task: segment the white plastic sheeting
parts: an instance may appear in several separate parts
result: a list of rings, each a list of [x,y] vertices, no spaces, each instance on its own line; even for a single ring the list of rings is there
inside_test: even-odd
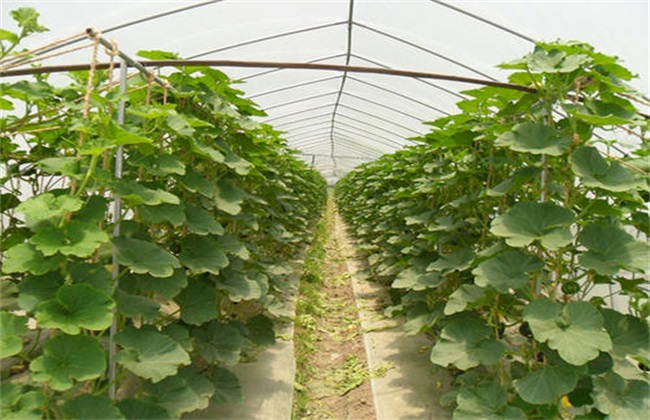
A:
[[[649,66],[650,3],[646,1],[460,1],[414,0],[248,1],[244,0],[131,2],[113,1],[24,1],[2,0],[2,28],[14,29],[8,11],[18,7],[33,7],[41,13],[41,21],[51,31],[31,38],[25,47],[34,47],[94,27],[104,31],[104,36],[115,40],[120,50],[134,57],[139,50],[160,50],[176,52],[184,58],[316,63],[401,69],[505,81],[507,74],[495,68],[498,63],[515,59],[531,51],[534,40],[570,39],[588,42],[604,53],[619,56],[625,65],[640,76],[632,85],[648,97]],[[333,181],[357,165],[403,146],[413,137],[429,131],[422,123],[456,111],[455,103],[462,97],[462,91],[474,87],[466,83],[339,71],[248,68],[220,68],[232,78],[244,81],[239,87],[269,114],[263,119],[282,131],[291,146],[301,151],[302,157]],[[49,60],[45,64],[88,63],[91,53],[87,50],[68,54]]]

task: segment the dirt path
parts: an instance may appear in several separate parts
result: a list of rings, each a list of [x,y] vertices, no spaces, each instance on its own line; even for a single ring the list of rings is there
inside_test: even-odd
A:
[[[325,229],[320,229],[322,249],[311,253],[320,269],[312,269],[309,276],[303,277],[300,296],[297,307],[295,342],[297,347],[298,371],[294,412],[293,419],[349,419],[362,420],[375,418],[365,349],[350,275],[342,249],[347,246],[341,221],[336,214],[333,205],[330,201],[324,218]]]

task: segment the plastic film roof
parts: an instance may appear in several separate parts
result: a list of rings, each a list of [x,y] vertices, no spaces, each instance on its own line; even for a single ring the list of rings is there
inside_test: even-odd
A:
[[[51,31],[31,38],[25,47],[34,47],[94,27],[116,42],[120,50],[134,57],[139,50],[161,50],[174,52],[186,59],[228,60],[325,64],[395,69],[444,74],[505,82],[508,74],[495,68],[497,64],[515,59],[531,51],[535,40],[548,41],[559,39],[585,41],[604,53],[620,57],[625,65],[640,76],[632,85],[647,96],[650,89],[650,3],[646,1],[513,1],[507,2],[414,0],[248,1],[244,0],[128,2],[116,1],[24,1],[2,0],[2,28],[13,29],[9,11],[18,7],[34,7],[41,15],[40,20]],[[463,97],[462,91],[476,87],[470,83],[345,71],[268,68],[218,67],[232,78],[243,82],[239,87],[269,115],[261,120],[284,132],[290,146],[300,151],[303,159],[321,171],[326,178],[334,181],[357,165],[398,149],[429,129],[421,123],[458,111],[454,104]],[[72,52],[49,60],[47,64],[88,63],[90,51]]]

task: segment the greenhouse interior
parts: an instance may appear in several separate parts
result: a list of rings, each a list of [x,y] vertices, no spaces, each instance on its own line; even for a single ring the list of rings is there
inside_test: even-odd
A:
[[[0,34],[0,397],[1,419],[592,419],[639,420],[650,418],[650,3],[646,1],[292,0],[42,1],[2,0]]]

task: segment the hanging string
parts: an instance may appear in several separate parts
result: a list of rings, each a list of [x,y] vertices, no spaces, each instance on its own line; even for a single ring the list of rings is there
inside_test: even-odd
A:
[[[119,54],[119,50],[116,41],[113,39],[110,40],[111,45],[110,49],[105,47],[104,50],[107,55],[109,55],[108,84],[103,88],[110,93],[114,87],[114,79],[115,57]],[[103,159],[102,166],[104,169],[108,169],[110,162],[110,155],[108,150],[103,151]],[[109,103],[109,111],[112,115],[113,109],[112,103]]]
[[[86,90],[83,102],[83,119],[86,120],[88,119],[90,112],[90,101],[94,86],[94,80],[96,71],[97,59],[99,47],[100,31],[96,30],[92,33],[87,34],[94,40],[94,44],[91,63],[88,76],[88,81]],[[85,137],[85,133],[82,131],[80,134],[79,144],[83,145]]]
[[[0,60],[0,68],[4,69],[6,65],[7,66],[14,67],[21,64],[30,57],[37,54],[39,52],[44,50],[53,48],[66,43],[71,40],[85,36],[85,32],[79,32],[68,37],[60,39],[36,48],[31,50],[25,51],[7,58]],[[18,62],[20,63],[13,63]]]

